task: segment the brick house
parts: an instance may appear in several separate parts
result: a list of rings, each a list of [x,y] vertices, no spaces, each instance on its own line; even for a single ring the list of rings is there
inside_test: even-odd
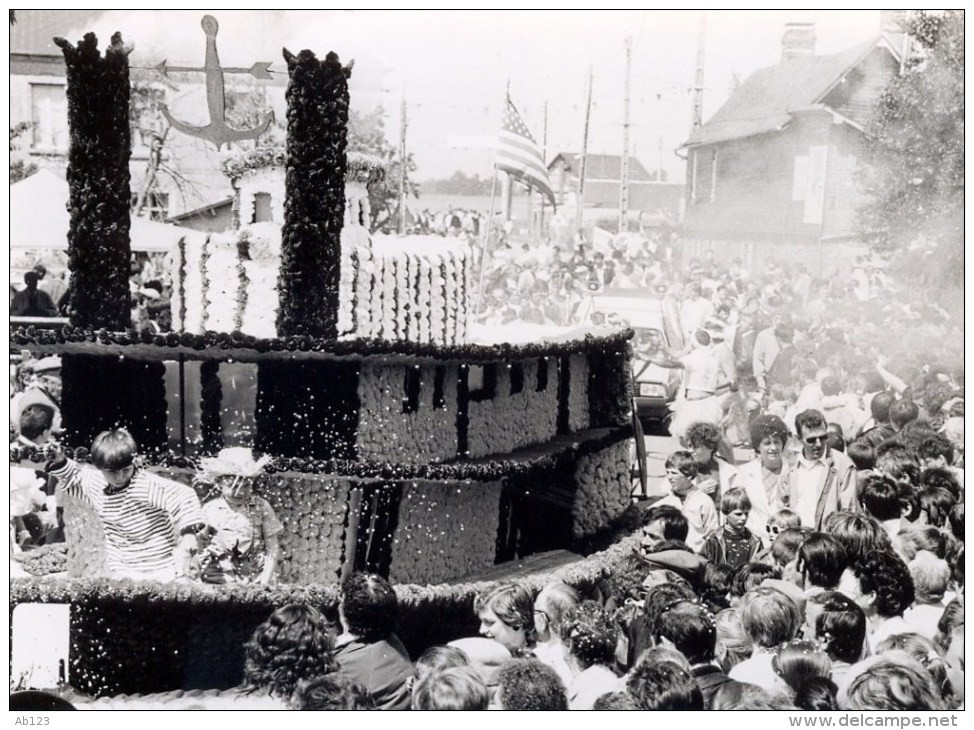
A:
[[[863,152],[864,130],[885,86],[900,72],[903,35],[887,33],[833,55],[814,55],[814,27],[809,24],[790,24],[785,31],[781,62],[750,75],[707,122],[696,129],[682,146],[687,155],[686,209],[683,233],[685,258],[711,251],[719,262],[739,257],[758,272],[768,260],[803,262],[820,275],[832,272],[836,261],[849,261],[866,251],[856,234],[855,215],[862,196],[856,182],[856,169]]]

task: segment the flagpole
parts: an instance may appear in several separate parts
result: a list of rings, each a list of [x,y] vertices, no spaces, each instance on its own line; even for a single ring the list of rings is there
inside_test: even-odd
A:
[[[485,229],[485,233],[482,245],[479,282],[477,298],[475,309],[475,320],[479,316],[483,299],[483,292],[485,275],[487,263],[488,248],[495,207],[495,199],[497,175],[496,161],[493,170],[492,181],[491,198],[488,219]]]
[[[479,282],[475,312],[475,319],[479,316],[481,309],[484,294],[483,289],[487,263],[488,249],[495,208],[495,199],[498,168],[495,151],[492,179],[491,198],[488,219],[482,246]],[[510,81],[508,78],[506,88],[502,116],[506,114],[509,101],[509,93]]]

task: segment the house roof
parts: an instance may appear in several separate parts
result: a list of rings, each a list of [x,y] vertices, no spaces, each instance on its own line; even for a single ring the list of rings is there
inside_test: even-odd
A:
[[[48,55],[62,58],[62,52],[53,42],[53,37],[66,35],[88,26],[94,19],[103,14],[104,10],[16,10],[16,22],[9,26],[10,54]],[[67,37],[70,42],[75,43],[81,38]]]
[[[610,155],[588,154],[586,158],[586,180],[621,180],[621,155]],[[629,156],[629,181],[634,182],[650,182],[655,180],[636,157]],[[559,158],[567,165],[570,172],[577,174],[581,155],[573,152],[562,152],[555,156],[547,166],[550,172]]]
[[[880,45],[893,53],[882,35],[870,41],[854,46],[838,54],[801,56],[782,61],[776,65],[758,70],[745,80],[741,85],[707,122],[693,132],[683,146],[688,147],[716,143],[775,131],[786,125],[792,119],[792,112],[815,107],[843,76],[856,66],[876,47]]]

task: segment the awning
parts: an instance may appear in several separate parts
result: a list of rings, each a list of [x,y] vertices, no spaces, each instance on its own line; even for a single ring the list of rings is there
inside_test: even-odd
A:
[[[69,196],[68,183],[50,170],[42,169],[33,175],[10,186],[10,249],[47,249],[66,250],[69,225],[69,216],[66,206]],[[152,221],[136,216],[131,223],[130,235],[132,251],[149,252],[168,252],[190,229]]]

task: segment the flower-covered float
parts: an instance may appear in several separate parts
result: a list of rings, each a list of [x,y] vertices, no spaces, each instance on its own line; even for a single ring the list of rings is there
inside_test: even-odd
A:
[[[630,332],[563,331],[521,343],[475,333],[467,323],[471,262],[455,240],[369,236],[366,184],[382,173],[381,164],[345,154],[349,72],[333,53],[321,62],[310,51],[285,56],[289,68],[287,150],[258,150],[230,158],[224,167],[235,187],[235,231],[208,236],[186,235],[171,256],[175,333],[155,334],[127,330],[128,208],[97,203],[128,198],[128,70],[125,50],[118,35],[102,58],[91,34],[76,47],[62,43],[68,68],[71,205],[71,325],[61,330],[18,329],[11,332],[11,347],[62,355],[64,443],[81,460],[96,433],[117,423],[130,428],[150,469],[191,484],[195,460],[226,446],[246,446],[275,458],[257,488],[285,524],[279,588],[137,583],[104,578],[101,530],[96,514],[65,497],[68,578],[20,578],[12,582],[11,610],[22,601],[71,604],[71,685],[94,695],[229,687],[241,679],[243,642],[272,609],[294,600],[309,600],[331,612],[340,577],[355,569],[382,573],[396,583],[403,602],[401,637],[413,651],[477,630],[471,600],[485,584],[470,577],[517,567],[526,556],[560,549],[587,553],[607,540],[630,505]],[[538,583],[555,576],[577,585],[593,585],[629,545],[619,545],[526,578]]]

